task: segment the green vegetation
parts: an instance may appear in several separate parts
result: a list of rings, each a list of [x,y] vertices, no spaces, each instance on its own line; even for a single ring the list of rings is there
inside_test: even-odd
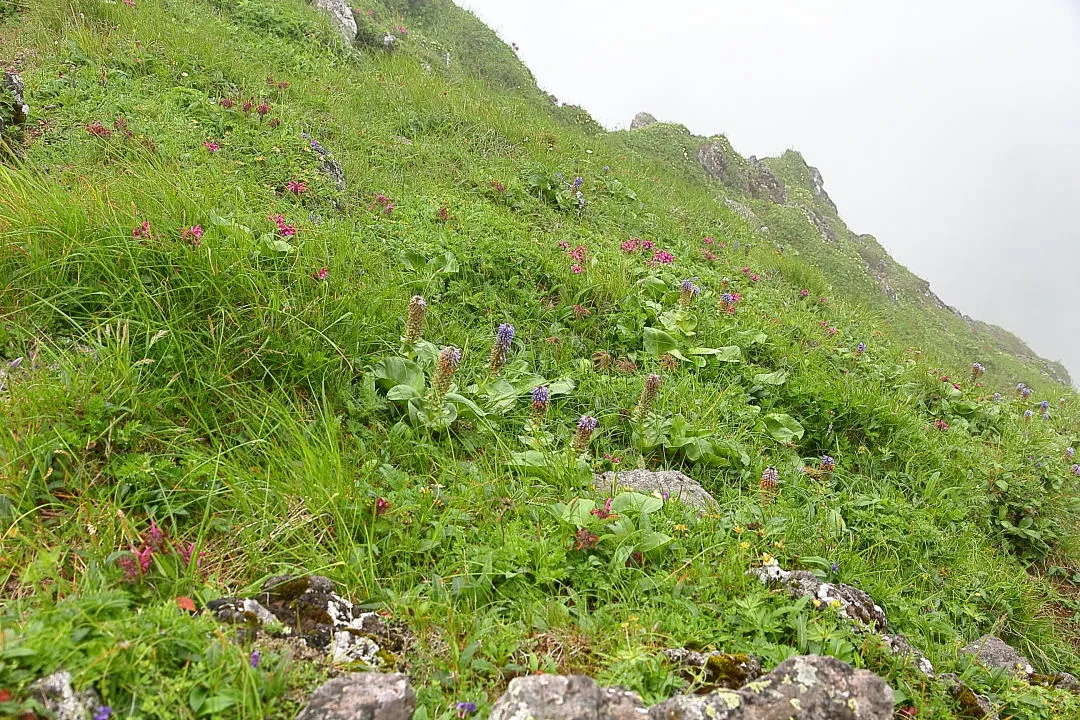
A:
[[[1080,671],[1080,524],[1067,447],[1080,445],[1076,394],[1004,350],[997,330],[980,332],[923,296],[918,282],[865,235],[826,244],[800,209],[747,198],[745,186],[705,180],[692,137],[668,125],[606,134],[581,110],[554,105],[493,33],[448,2],[369,0],[355,4],[370,40],[403,25],[393,53],[374,43],[347,49],[323,16],[296,0],[46,0],[0,4],[0,62],[19,65],[32,113],[23,160],[0,168],[0,354],[7,368],[0,397],[0,683],[2,712],[18,713],[30,681],[64,666],[82,687],[95,685],[120,718],[288,718],[328,670],[262,638],[260,666],[248,663],[253,640],[181,607],[251,590],[274,573],[318,573],[335,579],[343,594],[402,621],[417,638],[408,658],[423,720],[451,717],[459,699],[487,708],[513,676],[534,671],[582,672],[660,700],[685,686],[660,649],[687,645],[758,654],[768,667],[795,653],[826,653],[881,673],[923,717],[954,717],[957,702],[832,611],[770,591],[744,573],[768,558],[864,588],[941,670],[955,670],[1011,717],[1050,718],[1080,714],[1076,697],[971,668],[956,650],[985,631],[1001,635],[1044,671]],[[591,486],[594,469],[677,467],[698,480],[719,503],[708,515],[652,497],[620,492],[608,512]],[[768,161],[797,201],[841,222],[811,191],[800,156]],[[427,300],[422,336],[406,337],[406,308],[414,294]],[[489,360],[499,324],[516,328],[503,364]],[[771,230],[765,236],[722,201],[744,200]],[[864,264],[884,264],[900,301],[889,301]],[[838,460],[834,474],[804,472],[825,453]],[[776,492],[758,491],[766,466],[780,470]],[[649,372],[663,378],[655,399],[641,397]],[[328,157],[344,169],[344,188],[325,172]],[[541,385],[551,392],[542,414],[531,395]],[[585,414],[599,421],[591,435],[576,428]],[[1028,400],[1012,390],[1022,380],[1036,389]],[[976,383],[968,368],[978,360],[988,369]]]

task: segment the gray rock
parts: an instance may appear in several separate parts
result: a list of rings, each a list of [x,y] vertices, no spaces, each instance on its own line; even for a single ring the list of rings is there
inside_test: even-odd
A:
[[[812,573],[805,571],[784,571],[774,560],[762,566],[748,570],[747,574],[755,576],[764,583],[783,586],[794,597],[809,596],[818,600],[824,604],[837,603],[846,616],[882,633],[887,627],[886,617],[882,608],[874,603],[873,599],[865,592],[849,585],[829,583],[821,580]]]
[[[894,655],[910,660],[918,670],[926,676],[933,677],[935,672],[933,664],[919,649],[914,646],[902,635],[891,635],[882,633],[881,637],[887,649]]]
[[[505,693],[493,704],[488,720],[644,720],[649,712],[636,694],[621,688],[602,688],[591,678],[584,676],[533,675],[512,679]]]
[[[1080,694],[1080,683],[1075,676],[1064,672],[1045,675],[1037,674],[1030,675],[1028,680],[1032,685],[1037,685],[1070,691],[1075,694]]]
[[[815,167],[811,166],[807,166],[809,179],[812,192],[815,198],[831,208],[834,213],[837,212],[837,208],[824,188],[824,184],[822,176],[819,170]]]
[[[655,124],[658,122],[656,118],[649,113],[645,112],[639,112],[633,119],[630,126],[630,130],[646,127],[650,125]]]
[[[644,470],[633,470],[618,472],[605,472],[594,476],[594,485],[598,493],[613,495],[620,487],[648,494],[655,492],[668,499],[678,500],[703,511],[717,506],[716,501],[699,483],[679,471],[669,470],[654,471]]]
[[[707,174],[715,178],[722,180],[726,178],[729,165],[729,161],[723,147],[715,143],[710,142],[702,146],[698,149],[697,156],[698,161]]]
[[[347,44],[352,44],[357,38],[357,25],[351,8],[346,0],[311,0],[313,7],[326,13],[330,18],[332,23]]]
[[[30,688],[31,694],[56,720],[89,720],[102,705],[96,691],[90,689],[80,693],[75,691],[72,685],[72,674],[65,670],[60,670],[33,683]]]
[[[971,688],[961,681],[957,675],[952,673],[944,673],[938,677],[945,687],[957,702],[960,710],[959,717],[977,720],[1000,720],[999,716],[989,699],[974,692]]]
[[[720,688],[737,689],[761,676],[761,661],[753,655],[738,653],[723,653],[719,651],[702,652],[681,648],[673,648],[662,651],[666,657],[684,669],[684,676],[687,680],[701,682],[708,689]]]
[[[730,198],[724,198],[724,205],[735,212],[754,227],[766,231],[769,229],[762,226],[758,217],[749,207]]]
[[[346,188],[346,180],[343,168],[338,161],[336,161],[328,150],[315,140],[311,140],[309,134],[305,133],[301,136],[309,140],[311,149],[320,156],[322,163],[321,172],[326,176],[333,181],[337,190],[341,191]]]
[[[721,690],[702,696],[677,696],[650,708],[650,720],[887,720],[893,717],[893,691],[883,679],[869,671],[859,670],[835,658],[820,656],[796,656],[785,661],[759,680],[748,684],[738,691]]]
[[[1029,676],[1035,671],[1029,660],[1021,655],[1014,649],[999,638],[991,635],[984,635],[977,640],[964,647],[961,652],[974,656],[979,663],[988,668],[1004,668],[1009,670],[1015,675]]]
[[[786,188],[782,180],[757,157],[752,156],[748,159],[749,165],[748,179],[750,186],[750,192],[756,198],[769,200],[777,204],[783,205],[787,203]]]
[[[415,710],[415,696],[407,676],[400,674],[366,673],[353,673],[328,681],[315,691],[295,720],[410,720]]]

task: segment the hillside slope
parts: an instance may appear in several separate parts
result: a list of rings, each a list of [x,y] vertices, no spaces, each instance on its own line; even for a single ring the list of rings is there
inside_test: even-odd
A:
[[[20,76],[30,117],[16,122],[7,91],[0,191],[0,716],[34,710],[33,680],[65,668],[123,718],[293,718],[312,688],[342,670],[404,668],[417,691],[417,720],[486,715],[512,678],[539,673],[583,673],[656,702],[732,679],[685,670],[665,650],[699,649],[756,655],[767,670],[796,654],[827,654],[885,677],[902,716],[960,718],[976,693],[1005,717],[1076,718],[1080,703],[1054,673],[1080,671],[1078,488],[1078,396],[1006,351],[1009,340],[943,310],[868,237],[850,235],[796,153],[760,162],[739,157],[722,138],[700,139],[671,124],[607,134],[579,108],[557,105],[491,31],[448,1],[355,1],[349,44],[329,16],[300,0],[0,0],[0,65]],[[230,598],[256,598],[279,612],[299,581],[258,589],[276,575],[329,577],[360,624],[326,638],[329,611],[294,625]],[[866,593],[889,619],[864,628],[839,600],[791,596],[753,576],[776,565]],[[655,488],[632,492],[598,473],[634,469],[683,471],[713,498],[699,509]],[[990,632],[1031,658],[1034,675],[984,669],[961,649]],[[898,634],[970,689],[956,695],[910,655],[892,653]],[[720,146],[729,172],[706,174],[698,155],[708,142]],[[838,238],[824,242],[811,209]]]

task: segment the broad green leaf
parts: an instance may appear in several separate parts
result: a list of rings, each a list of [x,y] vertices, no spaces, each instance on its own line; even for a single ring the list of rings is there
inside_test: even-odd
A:
[[[395,386],[388,391],[386,396],[388,400],[397,401],[417,399],[421,397],[420,393],[413,386],[405,384],[400,384]]]
[[[687,354],[698,356],[711,356],[721,362],[742,362],[742,351],[740,347],[736,346],[726,346],[719,348],[715,348],[697,347],[688,349]]]
[[[804,433],[804,428],[799,422],[789,415],[778,413],[774,413],[764,416],[763,420],[767,432],[774,440],[784,443],[791,442],[802,438]]]
[[[641,552],[647,552],[664,546],[670,543],[673,539],[672,537],[660,532],[652,532],[646,534],[639,542],[637,546]]]
[[[615,496],[612,501],[611,510],[616,513],[623,513],[628,511],[632,511],[644,514],[655,512],[663,507],[663,500],[659,498],[641,493],[635,492],[623,492]]]
[[[575,527],[582,527],[586,525],[590,519],[592,510],[596,508],[596,502],[590,499],[580,498],[576,498],[566,505],[561,519],[568,524]]]
[[[412,387],[419,393],[423,392],[425,385],[424,374],[414,362],[398,357],[392,357],[384,359],[372,367],[372,372],[384,388],[391,388],[397,385],[408,385]]]
[[[665,354],[669,354],[678,349],[678,343],[671,335],[659,329],[650,327],[646,327],[643,332],[644,348],[651,355],[658,357]]]
[[[754,376],[754,382],[764,385],[781,385],[785,383],[789,374],[787,370],[782,369],[770,373],[758,374]]]

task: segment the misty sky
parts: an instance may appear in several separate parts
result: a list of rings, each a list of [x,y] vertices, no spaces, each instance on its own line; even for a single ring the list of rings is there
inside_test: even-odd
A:
[[[1047,358],[1063,361],[1080,385],[1080,0],[817,0],[809,2],[770,0],[551,0],[458,0],[519,48],[542,88],[566,102],[582,105],[607,128],[627,127],[635,112],[647,110],[661,120],[682,123],[701,136],[724,132],[743,155],[776,155],[792,147],[821,170],[827,189],[852,231],[874,234],[896,260],[930,282],[935,293],[964,313],[1009,328]]]

